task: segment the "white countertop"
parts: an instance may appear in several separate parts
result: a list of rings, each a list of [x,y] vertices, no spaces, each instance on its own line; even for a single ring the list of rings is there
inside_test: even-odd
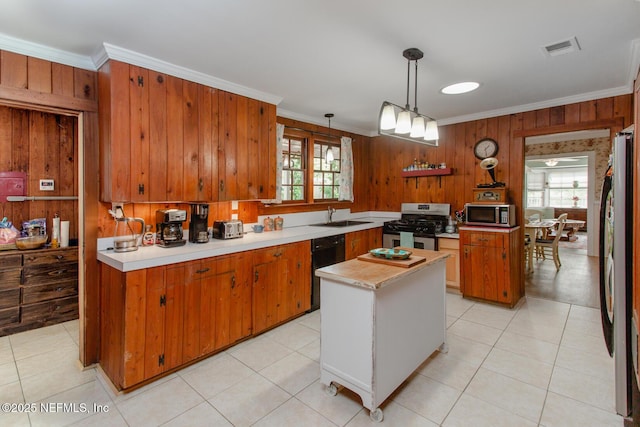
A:
[[[373,216],[377,213],[366,214],[357,213],[348,218],[352,220],[370,221],[369,223],[343,227],[328,227],[305,225],[286,227],[287,221],[283,230],[259,233],[248,232],[241,238],[225,240],[212,239],[207,243],[192,243],[188,242],[183,246],[167,248],[155,245],[151,246],[139,247],[136,251],[121,253],[117,253],[110,249],[98,250],[97,257],[98,261],[102,262],[120,271],[126,272],[170,264],[212,257],[284,244],[293,243],[306,240],[374,228],[383,226],[384,222],[394,219],[394,215],[382,216]],[[341,220],[334,217],[334,221]]]

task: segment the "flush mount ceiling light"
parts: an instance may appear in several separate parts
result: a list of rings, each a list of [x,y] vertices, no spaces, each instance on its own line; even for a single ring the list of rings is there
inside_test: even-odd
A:
[[[548,167],[552,167],[557,165],[558,164],[558,160],[556,159],[549,159],[545,161],[545,163]]]
[[[463,82],[452,84],[441,89],[441,93],[451,95],[468,93],[478,88],[480,84],[476,82],[469,81],[467,82]]]
[[[428,145],[437,146],[439,137],[436,119],[418,113],[417,102],[417,61],[423,57],[423,52],[416,48],[410,48],[403,51],[403,56],[408,60],[407,75],[407,87],[406,104],[404,108],[387,101],[383,101],[378,118],[378,134],[384,135]],[[410,69],[411,61],[415,61],[414,104],[413,110],[410,109],[409,99],[410,83]]]

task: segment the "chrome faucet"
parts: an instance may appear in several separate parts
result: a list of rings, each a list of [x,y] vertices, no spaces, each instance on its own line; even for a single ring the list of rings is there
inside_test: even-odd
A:
[[[336,212],[335,208],[333,208],[330,206],[328,206],[328,222],[331,223],[332,221],[332,214]]]

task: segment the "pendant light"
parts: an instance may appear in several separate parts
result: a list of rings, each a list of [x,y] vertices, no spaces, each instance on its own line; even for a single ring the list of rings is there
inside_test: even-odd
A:
[[[334,155],[331,146],[327,146],[327,149],[325,155],[325,160],[327,163],[331,163],[334,159]],[[334,113],[328,113],[324,115],[328,120],[329,136],[331,139],[331,118],[334,117]]]
[[[407,90],[406,103],[404,108],[390,102],[383,101],[378,120],[378,134],[384,135],[428,145],[437,146],[439,137],[438,133],[437,122],[433,118],[420,114],[417,107],[417,76],[418,60],[423,57],[423,52],[416,48],[409,48],[404,51],[403,55],[407,60]],[[410,85],[410,70],[412,61],[415,61],[414,90],[414,106],[413,111],[410,107],[409,99]]]

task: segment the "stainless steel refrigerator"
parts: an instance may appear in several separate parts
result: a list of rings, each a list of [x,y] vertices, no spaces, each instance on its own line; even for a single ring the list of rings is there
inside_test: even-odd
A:
[[[632,280],[633,204],[633,129],[629,128],[615,136],[607,175],[604,180],[600,216],[600,291],[601,313],[604,336],[609,354],[614,358],[615,370],[615,400],[616,412],[625,417],[633,416],[634,403],[633,394],[637,392],[638,386],[636,382],[634,361],[637,361],[637,332],[632,319],[632,298],[633,284]]]

